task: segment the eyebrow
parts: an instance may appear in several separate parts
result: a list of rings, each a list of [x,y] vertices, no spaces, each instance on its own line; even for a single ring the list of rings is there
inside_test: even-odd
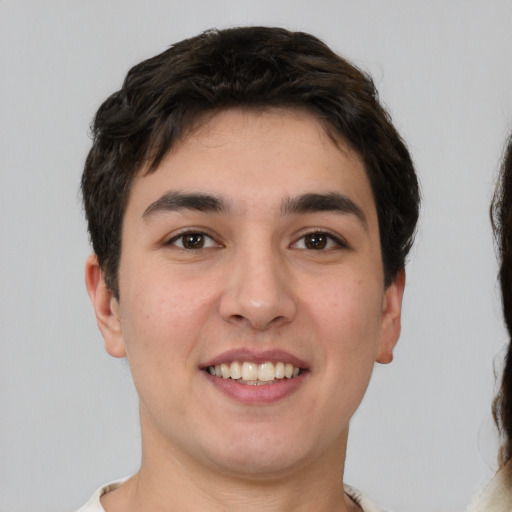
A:
[[[329,193],[308,193],[285,199],[281,207],[281,215],[286,215],[317,212],[331,212],[354,215],[363,225],[367,230],[368,223],[363,211],[356,203],[342,193],[331,192]],[[188,209],[208,213],[220,213],[229,211],[229,202],[222,197],[203,193],[187,193],[176,191],[169,191],[164,194],[145,209],[142,215],[144,219],[160,212],[173,212]]]
[[[188,209],[202,212],[219,213],[228,210],[228,202],[220,197],[209,194],[197,193],[185,193],[177,191],[171,191],[164,194],[145,209],[141,218],[146,218],[156,213],[163,212],[173,212]]]
[[[284,200],[281,209],[282,215],[287,215],[297,213],[324,212],[333,212],[343,214],[354,215],[363,225],[366,230],[368,226],[368,221],[363,211],[355,202],[345,195],[334,192],[329,193],[309,193],[301,195]]]

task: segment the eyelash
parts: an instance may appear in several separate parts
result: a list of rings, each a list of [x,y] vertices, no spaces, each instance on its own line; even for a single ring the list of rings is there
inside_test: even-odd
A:
[[[319,252],[340,248],[350,248],[344,239],[327,231],[318,229],[303,234],[294,242],[289,246],[301,250],[307,250]],[[168,246],[173,246],[179,249],[189,251],[197,251],[214,247],[222,247],[222,245],[216,241],[214,237],[205,232],[198,230],[188,230],[173,237],[164,243]],[[316,237],[320,238],[324,237],[326,246],[318,248],[306,247],[298,247],[299,242],[304,241],[304,245],[307,245],[305,241],[307,237]],[[208,247],[185,247],[185,241],[186,237],[200,237],[203,244],[208,242]],[[180,246],[176,242],[181,240]]]

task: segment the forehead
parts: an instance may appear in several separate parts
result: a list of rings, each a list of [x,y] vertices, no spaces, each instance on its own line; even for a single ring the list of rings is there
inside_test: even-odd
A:
[[[362,208],[371,217],[376,215],[372,192],[363,162],[357,153],[342,140],[335,140],[327,131],[323,124],[311,113],[297,109],[269,109],[262,111],[242,109],[229,109],[203,118],[195,127],[176,143],[157,169],[149,174],[139,174],[134,181],[128,205],[137,203],[139,211],[163,193],[173,190],[191,192],[206,192],[228,198],[235,208],[245,205],[256,205],[267,208],[282,202],[283,197],[312,192],[326,193],[338,192],[348,196]]]

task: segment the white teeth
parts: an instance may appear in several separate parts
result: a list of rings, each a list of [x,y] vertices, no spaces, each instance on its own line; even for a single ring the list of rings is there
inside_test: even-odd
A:
[[[299,376],[300,372],[300,367],[294,367],[291,363],[277,362],[278,363],[267,362],[260,364],[246,361],[244,362],[233,361],[235,362],[218,364],[207,368],[208,373],[212,375],[220,378],[236,380],[246,384],[255,385],[260,385],[285,378],[290,379]]]
[[[284,378],[285,374],[285,366],[283,362],[277,362],[275,366],[275,378],[280,379]]]
[[[230,375],[231,379],[235,380],[240,379],[242,375],[240,363],[236,362],[232,362],[230,368]]]
[[[258,380],[266,382],[271,381],[275,379],[275,368],[273,364],[274,363],[268,362],[260,365],[259,364],[258,373]]]
[[[230,378],[230,367],[226,364],[224,363],[220,365],[221,367],[221,373],[223,378],[225,379]]]
[[[242,378],[245,382],[246,381],[258,380],[258,367],[256,364],[248,362],[244,362],[242,365]]]

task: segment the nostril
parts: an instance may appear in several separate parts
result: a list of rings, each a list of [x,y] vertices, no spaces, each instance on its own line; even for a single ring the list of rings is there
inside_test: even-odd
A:
[[[295,314],[295,303],[291,296],[281,289],[278,290],[274,289],[266,291],[267,295],[266,297],[260,288],[255,290],[249,287],[240,286],[239,289],[232,288],[225,291],[222,295],[219,305],[219,312],[223,320],[239,327],[247,325],[257,330],[265,330],[272,326],[276,327],[292,320]]]

